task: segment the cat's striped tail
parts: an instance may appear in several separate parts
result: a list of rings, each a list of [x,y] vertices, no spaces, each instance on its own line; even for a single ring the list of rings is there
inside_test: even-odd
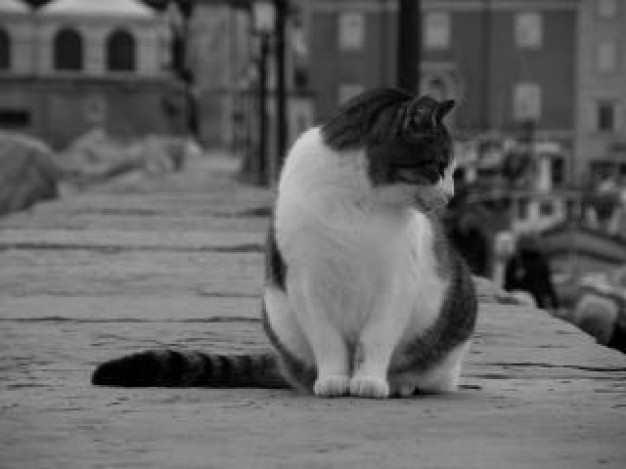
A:
[[[280,373],[276,357],[270,353],[262,354],[230,355],[211,354],[195,351],[166,350],[150,350],[121,357],[99,365],[93,373],[91,381],[93,385],[124,387],[216,387],[227,388],[242,387],[278,389],[289,387]]]

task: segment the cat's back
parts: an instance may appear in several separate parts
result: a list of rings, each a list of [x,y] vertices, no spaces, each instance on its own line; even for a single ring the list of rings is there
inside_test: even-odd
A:
[[[355,158],[351,153],[359,153],[354,151],[339,153],[325,144],[320,127],[316,126],[309,129],[300,135],[287,154],[281,174],[278,189],[278,199],[300,194],[310,197],[328,193],[334,186],[341,187],[347,185],[345,170]]]
[[[328,171],[328,150],[323,143],[319,127],[313,127],[302,133],[292,146],[285,159],[278,186],[278,191],[274,213],[274,222],[277,236],[282,241],[287,233],[297,229],[307,221],[311,216],[310,212],[315,209],[313,195],[320,192],[317,188],[317,174]]]
[[[275,211],[275,226],[279,234],[299,227],[319,230],[332,227],[335,231],[349,219],[354,224],[358,224],[359,210],[354,208],[354,201],[362,196],[362,192],[366,186],[363,168],[364,160],[363,150],[337,151],[325,144],[320,127],[313,127],[302,134],[293,145],[286,158],[279,182]]]
[[[312,127],[301,134],[294,143],[290,149],[285,159],[279,183],[279,196],[288,189],[291,182],[302,181],[304,176],[312,169],[318,166],[321,159],[325,159],[324,155],[332,151],[324,145],[320,129],[319,127]]]

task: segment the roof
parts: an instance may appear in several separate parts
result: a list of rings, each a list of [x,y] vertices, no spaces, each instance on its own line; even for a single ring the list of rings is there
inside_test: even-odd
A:
[[[30,9],[27,5],[17,0],[0,0],[0,12],[5,13],[29,13]]]
[[[119,16],[129,18],[155,18],[155,12],[149,7],[135,0],[103,0],[99,1],[89,0],[56,0],[46,5],[39,10],[40,14],[47,15],[65,15],[88,16]]]

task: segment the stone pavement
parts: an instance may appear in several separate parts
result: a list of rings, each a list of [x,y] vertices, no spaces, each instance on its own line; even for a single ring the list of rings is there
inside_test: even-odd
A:
[[[364,468],[624,468],[626,459],[626,356],[600,346],[582,332],[539,311],[497,303],[497,290],[481,282],[481,311],[475,343],[465,369],[463,389],[454,395],[375,401],[348,398],[327,400],[298,395],[288,390],[235,389],[119,389],[90,387],[90,373],[98,362],[126,353],[152,347],[177,346],[226,352],[262,350],[267,347],[257,316],[262,282],[262,245],[271,193],[233,183],[235,161],[214,157],[194,162],[188,171],[153,180],[134,179],[132,175],[83,194],[79,194],[0,220],[0,468]]]

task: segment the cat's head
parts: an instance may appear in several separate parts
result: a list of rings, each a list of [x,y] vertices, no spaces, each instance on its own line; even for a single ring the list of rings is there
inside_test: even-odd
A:
[[[364,148],[368,164],[368,176],[375,189],[389,202],[401,204],[416,204],[427,210],[446,204],[454,193],[453,174],[455,168],[451,138],[443,122],[444,118],[454,106],[454,100],[438,101],[429,96],[415,97],[403,91],[392,89],[377,89],[361,94],[341,107],[330,121],[321,128],[326,144],[338,151],[360,148]]]

